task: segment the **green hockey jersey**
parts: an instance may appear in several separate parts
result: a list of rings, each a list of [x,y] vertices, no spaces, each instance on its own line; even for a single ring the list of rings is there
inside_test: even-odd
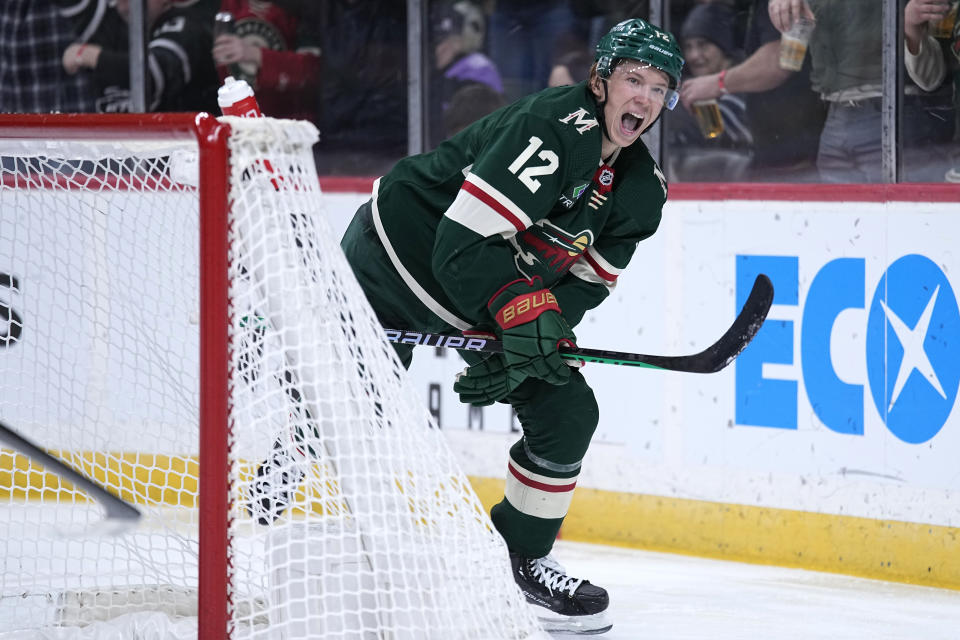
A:
[[[375,229],[395,268],[418,298],[438,316],[457,329],[494,326],[486,303],[502,286],[516,279],[540,277],[555,295],[567,322],[574,327],[586,312],[608,296],[639,243],[657,230],[667,193],[666,179],[641,141],[621,150],[604,165],[601,159],[601,127],[597,119],[595,100],[584,82],[574,86],[546,89],[486,116],[430,152],[401,160],[390,172],[375,183],[372,209]]]

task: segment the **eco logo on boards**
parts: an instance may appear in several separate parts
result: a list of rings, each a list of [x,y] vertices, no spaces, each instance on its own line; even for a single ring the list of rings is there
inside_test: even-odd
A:
[[[844,381],[836,374],[831,357],[831,335],[835,320],[845,309],[864,309],[866,304],[865,259],[841,258],[823,264],[804,293],[800,332],[800,369],[809,403],[824,426],[838,433],[862,436],[864,432],[864,383],[868,383],[874,409],[891,433],[904,442],[918,444],[930,440],[942,429],[955,404],[960,383],[960,314],[954,292],[944,272],[925,255],[910,254],[893,261],[873,287],[866,316],[866,381]],[[798,380],[763,378],[764,363],[794,365],[794,321],[777,319],[775,307],[761,331],[736,362],[736,424],[789,429],[797,429]],[[737,305],[742,304],[757,273],[766,273],[773,281],[775,292],[774,305],[800,305],[798,257],[738,255],[736,261]]]

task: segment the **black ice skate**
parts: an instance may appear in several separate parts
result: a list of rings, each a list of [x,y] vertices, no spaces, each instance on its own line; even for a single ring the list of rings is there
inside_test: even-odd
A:
[[[612,629],[612,623],[608,622],[605,611],[609,603],[607,591],[584,580],[568,576],[563,568],[549,555],[542,558],[526,558],[511,552],[510,557],[514,578],[529,603],[536,606],[537,614],[546,631],[582,634],[600,634]]]
[[[274,443],[272,453],[257,468],[256,477],[251,484],[249,500],[246,506],[248,512],[262,525],[267,525],[278,519],[289,505],[292,496],[305,474],[279,439]]]

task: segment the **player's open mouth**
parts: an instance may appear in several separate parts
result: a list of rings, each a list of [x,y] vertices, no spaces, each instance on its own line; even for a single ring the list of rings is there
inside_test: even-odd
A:
[[[642,115],[635,114],[627,112],[621,117],[621,127],[624,133],[628,136],[632,136],[638,131],[642,124],[644,119]]]

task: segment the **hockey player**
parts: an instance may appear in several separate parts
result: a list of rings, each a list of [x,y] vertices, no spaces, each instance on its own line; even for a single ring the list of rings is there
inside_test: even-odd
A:
[[[510,449],[504,499],[491,510],[492,521],[507,543],[515,578],[531,604],[537,605],[548,629],[597,633],[612,627],[605,617],[609,596],[604,589],[568,574],[548,556],[569,506],[587,447],[598,422],[598,407],[592,391],[576,366],[561,359],[557,346],[574,344],[573,326],[608,296],[639,242],[656,232],[667,193],[665,178],[640,138],[666,108],[675,106],[683,61],[675,37],[640,18],[617,23],[599,42],[588,81],[571,86],[547,89],[503,108],[473,124],[431,152],[401,160],[392,171],[375,182],[372,200],[361,206],[342,239],[344,251],[383,325],[439,333],[451,331],[498,333],[504,343],[504,355],[461,352],[469,367],[454,384],[462,400],[478,406],[505,401],[515,408],[524,434]],[[401,361],[410,365],[413,346],[394,344]]]

